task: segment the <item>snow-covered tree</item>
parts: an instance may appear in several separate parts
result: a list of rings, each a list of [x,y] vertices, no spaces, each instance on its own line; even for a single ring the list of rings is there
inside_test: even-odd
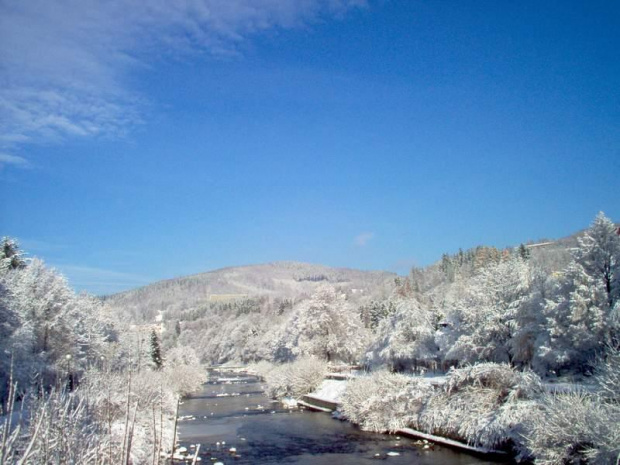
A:
[[[468,362],[484,361],[505,362],[512,362],[516,355],[515,346],[510,342],[519,330],[520,314],[531,305],[530,294],[532,282],[532,271],[527,262],[519,258],[514,257],[507,260],[492,264],[480,270],[476,276],[467,282],[463,296],[448,313],[446,320],[452,329],[454,342],[445,355],[446,359],[455,359]]]
[[[590,227],[578,241],[578,246],[574,251],[574,260],[556,280],[556,284],[544,307],[544,313],[547,320],[546,329],[546,339],[539,349],[536,363],[551,369],[560,369],[587,370],[597,354],[604,350],[605,344],[617,344],[620,327],[618,319],[618,280],[620,276],[620,238],[613,223],[600,212]]]
[[[337,292],[333,287],[325,285],[318,288],[311,298],[300,303],[295,310],[287,326],[287,337],[293,353],[301,355],[313,355],[328,361],[337,360],[352,362],[358,358],[366,345],[368,334],[361,321],[359,315],[347,300],[345,295]]]
[[[71,332],[68,328],[71,322],[69,316],[75,303],[74,299],[75,295],[68,286],[65,278],[53,270],[46,267],[42,261],[35,259],[26,267],[9,274],[6,278],[6,282],[11,288],[14,299],[13,302],[17,310],[32,327],[34,337],[32,350],[33,354],[44,353],[60,358],[72,351],[73,341],[70,337]]]
[[[59,371],[66,371],[66,357],[70,355],[72,362],[72,370],[77,373],[86,369],[90,363],[99,358],[105,341],[110,334],[111,323],[106,324],[103,318],[104,312],[102,303],[97,299],[84,295],[76,295],[69,287],[63,276],[44,265],[42,261],[35,259],[24,266],[5,270],[0,276],[0,312],[5,313],[2,325],[4,336],[0,343],[14,360],[15,376],[22,387],[28,385],[31,379],[38,379],[37,383],[51,382]],[[8,369],[7,364],[0,364],[0,368],[5,375]]]
[[[372,364],[388,364],[397,368],[404,368],[410,366],[419,361],[432,361],[438,356],[438,348],[435,342],[435,333],[437,325],[437,316],[428,305],[424,305],[414,298],[398,300],[395,304],[395,311],[380,321],[375,339],[366,357]]]
[[[523,243],[518,247],[517,252],[520,258],[524,260],[528,260],[531,256],[531,252]]]
[[[381,301],[373,300],[368,303],[361,306],[359,310],[360,316],[366,328],[373,330],[376,330],[381,320],[394,313],[396,309],[394,302],[391,300],[387,300]]]
[[[600,212],[583,236],[579,238],[579,246],[575,252],[575,260],[583,266],[585,272],[594,279],[601,281],[606,293],[609,308],[613,308],[620,295],[620,235],[618,235],[618,229],[610,219]]]
[[[163,361],[159,339],[155,330],[152,330],[150,336],[150,353],[151,361],[153,365],[156,370],[160,370],[163,365]]]
[[[0,243],[0,271],[5,271],[13,269],[23,268],[26,263],[23,258],[23,254],[19,247],[17,240],[9,237],[3,237]]]
[[[13,308],[10,292],[0,279],[0,404],[4,403],[8,390],[8,383],[10,375],[12,369],[11,364],[18,362],[27,355],[24,345],[17,346],[16,336],[23,323],[19,315]]]
[[[606,316],[608,312],[607,294],[601,281],[595,279],[587,273],[583,266],[574,261],[559,279],[554,290],[554,295],[545,302],[544,311],[547,336],[546,340],[539,349],[537,365],[548,365],[549,369],[571,368],[580,369],[585,369],[587,365],[602,348],[607,338],[606,335],[609,329]]]

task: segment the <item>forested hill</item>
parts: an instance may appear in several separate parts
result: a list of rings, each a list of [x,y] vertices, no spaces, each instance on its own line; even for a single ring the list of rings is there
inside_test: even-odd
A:
[[[350,292],[377,298],[386,297],[394,286],[395,273],[380,271],[366,271],[343,268],[334,268],[322,265],[283,261],[273,263],[225,268],[199,274],[157,282],[144,287],[105,297],[104,300],[113,307],[123,310],[123,313],[138,323],[152,321],[159,312],[175,312],[203,306],[208,303],[223,302],[248,298],[265,297],[282,300],[303,298],[309,296],[320,284],[332,284]]]
[[[104,297],[104,301],[135,323],[153,322],[158,314],[163,313],[168,315],[181,313],[207,305],[264,297],[279,300],[302,300],[310,296],[320,284],[328,284],[339,287],[350,294],[357,292],[365,300],[384,300],[392,291],[399,275],[395,273],[380,271],[368,271],[289,261],[279,261],[270,263],[224,268],[203,273],[160,281],[135,289]],[[410,277],[417,281],[424,292],[443,292],[442,285],[456,274],[473,275],[478,266],[484,266],[502,251],[493,247],[479,246],[464,252],[460,251],[451,255],[446,254],[434,264],[422,269],[413,269]],[[555,240],[546,238],[524,242],[532,263],[549,273],[561,270],[571,261],[571,250],[577,246],[581,231],[570,236]]]

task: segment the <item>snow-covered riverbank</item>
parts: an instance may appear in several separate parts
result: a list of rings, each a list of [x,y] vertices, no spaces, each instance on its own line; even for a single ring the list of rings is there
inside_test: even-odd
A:
[[[365,430],[409,435],[478,453],[506,453],[518,460],[534,460],[543,453],[547,463],[562,463],[564,459],[576,455],[591,458],[589,463],[606,463],[607,458],[620,454],[616,441],[618,413],[617,405],[608,403],[595,392],[595,386],[570,383],[543,383],[537,375],[530,371],[519,371],[504,364],[484,363],[450,371],[446,376],[420,377],[389,373],[385,371],[361,375],[348,380],[329,379],[317,382],[317,375],[328,372],[307,360],[274,368],[263,365],[262,371],[268,385],[276,383],[271,392],[300,399],[302,404],[319,410],[334,411],[336,417],[350,421]],[[574,417],[574,412],[580,412],[589,420],[577,419],[558,427],[549,423],[549,418]],[[303,391],[304,380],[313,380]],[[304,372],[304,368],[316,371],[312,374]],[[592,433],[596,430],[603,432],[598,437]],[[295,386],[295,390],[287,390],[286,386]],[[276,369],[276,377],[269,373]]]
[[[249,380],[245,373],[239,373],[238,381],[217,381],[228,376],[212,376],[210,382],[204,385],[202,390],[186,398],[180,408],[179,435],[181,445],[186,448],[187,457],[194,457],[199,444],[202,463],[221,462],[225,464],[253,465],[258,463],[264,465],[286,464],[293,462],[302,465],[328,465],[336,463],[344,465],[371,465],[382,459],[393,465],[407,465],[423,463],[427,465],[438,465],[459,463],[473,465],[491,465],[495,463],[480,457],[471,457],[450,448],[435,446],[429,440],[412,439],[403,435],[389,435],[363,431],[347,421],[337,421],[328,415],[297,408],[290,408],[266,397],[263,389],[265,384],[259,379]],[[334,382],[327,382],[314,393],[334,393],[340,389]]]

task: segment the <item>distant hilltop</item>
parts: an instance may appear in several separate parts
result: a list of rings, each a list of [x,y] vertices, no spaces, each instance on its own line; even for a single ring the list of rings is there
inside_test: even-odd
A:
[[[383,271],[368,271],[289,261],[280,261],[270,263],[223,268],[203,273],[161,281],[139,288],[104,297],[107,303],[136,322],[151,322],[157,313],[169,310],[191,310],[206,304],[223,303],[258,297],[276,299],[302,299],[311,295],[319,285],[328,284],[338,287],[357,297],[378,298],[384,297],[390,293],[399,277],[396,273]],[[567,237],[555,240],[544,238],[525,242],[523,246],[528,250],[532,262],[545,271],[551,274],[563,269],[571,261],[571,250],[578,246],[578,238],[584,233],[581,231]],[[490,252],[501,253],[497,248],[481,246],[470,250],[471,254],[484,256]],[[451,256],[445,254],[443,258],[426,269],[442,270],[442,261]],[[428,292],[435,283],[419,283]]]
[[[288,261],[280,261],[271,263],[224,268],[194,275],[161,281],[136,289],[104,297],[104,300],[112,306],[132,313],[137,321],[148,321],[159,311],[165,311],[171,308],[193,308],[209,302],[223,302],[253,297],[292,298],[311,294],[320,284],[329,284],[340,287],[355,294],[382,295],[388,292],[393,286],[397,273],[382,271],[367,271]]]

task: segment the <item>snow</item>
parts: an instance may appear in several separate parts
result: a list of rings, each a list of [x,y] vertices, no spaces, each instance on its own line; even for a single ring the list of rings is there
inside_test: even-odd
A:
[[[281,402],[283,404],[284,408],[296,408],[298,404],[298,401],[290,397],[286,397],[282,399]]]
[[[254,379],[255,378],[245,377],[220,377],[222,378],[217,378],[217,382],[222,383],[226,383],[228,384],[236,382],[242,382],[253,381]]]
[[[421,372],[423,373],[418,373],[410,375],[411,378],[422,380],[433,386],[441,386],[447,383],[448,375],[440,375],[433,373],[425,372]]]
[[[347,385],[346,381],[339,380],[335,380],[327,379],[329,380],[324,380],[316,391],[309,394],[311,397],[322,400],[335,403],[340,403],[340,400],[346,389]]]
[[[332,412],[332,409],[318,406],[304,401],[298,401],[298,404],[304,406],[313,410],[316,410],[329,413]]]

